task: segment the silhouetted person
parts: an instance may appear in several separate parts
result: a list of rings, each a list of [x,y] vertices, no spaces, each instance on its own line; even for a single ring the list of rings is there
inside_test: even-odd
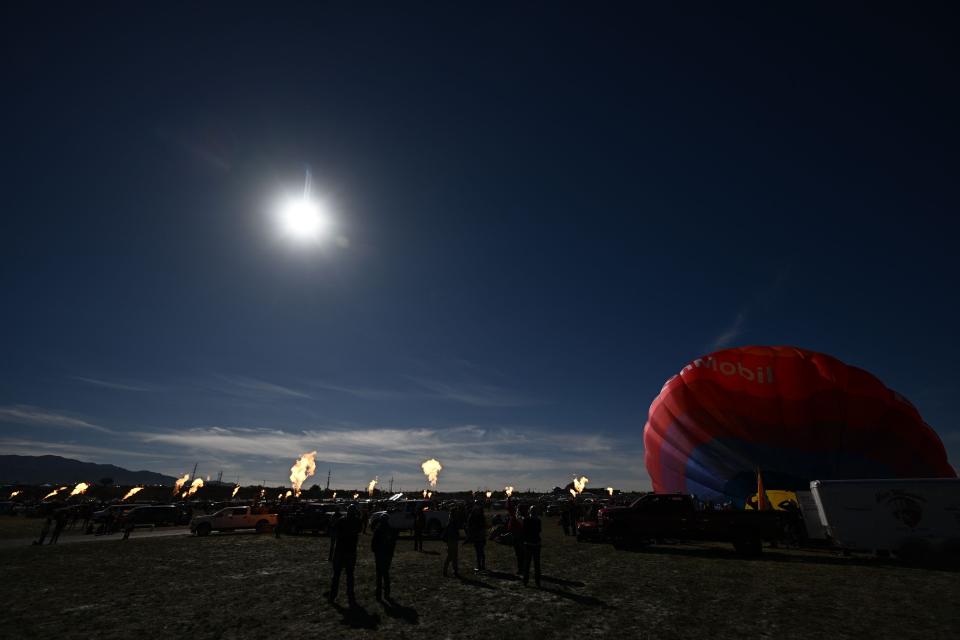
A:
[[[332,540],[333,575],[328,598],[331,603],[336,599],[338,592],[341,572],[346,572],[346,585],[348,601],[351,607],[356,604],[354,588],[354,573],[357,556],[357,546],[361,527],[357,506],[352,504],[347,509],[347,516],[340,518],[334,526],[335,531]]]
[[[50,532],[53,522],[51,517],[46,517],[42,526],[39,539],[33,543],[36,545],[43,545],[46,539]]]
[[[370,517],[370,507],[365,508],[361,508],[361,529],[363,534],[366,534],[369,521]]]
[[[55,522],[53,532],[49,544],[53,544],[57,542],[60,535],[67,523],[68,516],[66,512],[62,511],[57,511],[55,515]]]
[[[337,526],[342,517],[338,509],[332,516],[328,528],[328,533],[330,540],[330,544],[328,557],[328,561],[332,563],[333,561],[336,544]]]
[[[514,548],[517,565],[516,574],[521,574],[523,570],[523,557],[524,552],[522,532],[522,523],[521,515],[518,511],[521,506],[511,502],[511,497],[507,497],[507,502],[508,518],[507,529],[511,535],[511,542]]]
[[[475,571],[485,571],[486,522],[482,506],[479,502],[474,505],[466,525],[467,539],[473,543],[475,549],[476,561]]]
[[[373,533],[371,543],[371,548],[374,554],[376,571],[376,600],[381,601],[383,597],[390,600],[390,569],[394,554],[396,541],[396,531],[391,528],[386,517],[379,517],[373,523]]]
[[[413,532],[414,540],[414,551],[423,551],[423,531],[425,527],[426,516],[423,507],[419,506],[415,507]]]
[[[570,529],[570,517],[571,515],[569,507],[566,503],[562,508],[560,516],[559,523],[563,530],[564,536],[568,536]]]
[[[540,587],[541,583],[541,530],[542,526],[535,507],[531,506],[527,515],[524,519],[523,524],[524,556],[523,579],[524,585],[528,585],[531,561],[534,565],[536,587]]]
[[[447,523],[446,527],[443,531],[443,540],[447,546],[447,554],[443,561],[443,575],[447,576],[447,567],[453,564],[453,575],[460,578],[460,528],[463,522],[459,507],[455,507],[450,513],[450,519]]]
[[[442,537],[446,545],[446,555],[444,559],[442,570],[442,575],[447,576],[447,568],[452,564],[454,577],[459,577],[459,530],[461,527],[461,516],[459,508],[455,508],[451,513],[448,523],[442,533]]]
[[[121,540],[128,540],[130,536],[134,529],[134,523],[131,517],[125,522],[124,529],[124,534]]]
[[[286,518],[286,512],[282,507],[277,513],[276,524],[274,530],[275,538],[280,538],[282,530],[285,524]]]

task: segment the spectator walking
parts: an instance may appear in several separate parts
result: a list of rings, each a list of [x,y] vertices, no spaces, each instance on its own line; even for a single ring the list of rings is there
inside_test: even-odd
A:
[[[351,607],[356,605],[354,586],[354,574],[357,556],[357,546],[360,533],[360,519],[356,505],[352,504],[347,508],[346,516],[339,519],[334,526],[336,530],[332,538],[332,550],[333,572],[330,590],[327,597],[331,603],[335,601],[338,593],[341,573],[346,572],[346,586],[348,602]]]
[[[451,511],[449,520],[447,525],[443,531],[442,537],[446,545],[446,555],[444,559],[442,570],[442,574],[446,577],[448,568],[452,563],[453,569],[453,575],[459,578],[459,531],[461,527],[461,513],[458,506]]]
[[[383,597],[390,601],[390,591],[391,587],[390,576],[390,571],[396,543],[396,532],[389,524],[387,517],[379,517],[372,523],[373,531],[371,543],[371,548],[374,554],[376,571],[376,601],[382,601]]]
[[[523,581],[524,585],[528,585],[530,574],[530,566],[532,561],[534,568],[535,585],[539,588],[541,584],[541,522],[537,514],[536,507],[531,505],[528,514],[524,519],[523,526],[524,554]]]
[[[514,548],[517,566],[516,575],[522,574],[524,552],[522,532],[522,525],[523,523],[520,512],[521,506],[512,501],[512,497],[507,496],[507,506],[508,516],[507,529],[511,537],[511,542]]]
[[[54,527],[49,544],[53,544],[57,542],[60,535],[67,523],[67,513],[62,510],[58,510],[55,514]]]
[[[414,539],[414,551],[423,551],[423,531],[425,527],[425,515],[424,508],[418,504],[415,508],[413,533]]]
[[[466,524],[467,540],[473,543],[475,549],[476,561],[475,572],[485,571],[486,520],[481,502],[476,502]]]

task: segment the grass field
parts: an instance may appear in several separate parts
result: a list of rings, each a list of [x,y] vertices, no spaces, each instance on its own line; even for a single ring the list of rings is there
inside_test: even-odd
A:
[[[320,595],[330,586],[326,538],[233,534],[205,538],[115,539],[97,543],[1,549],[0,636],[12,638],[344,638],[573,638],[618,636],[632,638],[948,638],[960,635],[960,573],[798,551],[766,550],[762,559],[742,561],[722,545],[673,545],[628,552],[562,537],[554,520],[545,520],[544,588],[525,587],[513,575],[512,548],[488,543],[488,574],[474,574],[468,569],[472,548],[461,549],[462,580],[440,577],[440,543],[427,542],[424,553],[412,551],[412,541],[401,538],[393,568],[395,606],[381,606],[373,597],[374,572],[368,537],[362,538],[358,574],[358,610],[329,605]],[[339,604],[347,604],[343,588]]]

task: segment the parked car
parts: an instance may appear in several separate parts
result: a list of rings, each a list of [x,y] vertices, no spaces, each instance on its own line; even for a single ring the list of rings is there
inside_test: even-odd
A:
[[[159,505],[155,506],[138,506],[123,513],[119,518],[120,528],[124,527],[132,523],[134,527],[157,526],[172,526],[186,524],[185,516],[179,507],[172,505]]]
[[[425,508],[425,535],[438,538],[449,521],[449,512],[438,510],[435,502],[428,500],[397,500],[387,503],[386,510],[372,514],[371,517],[379,516],[379,514],[386,514],[388,524],[391,528],[401,531],[412,531],[414,524],[414,517],[417,510]]]
[[[306,503],[284,513],[283,524],[284,532],[294,535],[309,531],[315,534],[327,531],[335,513],[345,513],[345,506],[329,503]]]
[[[190,531],[204,537],[213,531],[228,531],[244,529],[255,529],[259,534],[268,531],[277,524],[277,514],[267,507],[230,507],[209,515],[194,516],[190,523]]]
[[[615,543],[638,544],[666,539],[675,540],[703,540],[731,542],[738,553],[746,557],[761,554],[763,541],[776,541],[783,537],[783,529],[780,511],[696,511],[691,496],[682,494],[647,494],[626,507],[609,507],[601,509],[598,514],[599,534]]]
[[[92,523],[98,524],[102,524],[110,520],[115,521],[125,513],[133,509],[145,505],[134,503],[124,503],[111,505],[102,510],[94,512],[92,518]]]

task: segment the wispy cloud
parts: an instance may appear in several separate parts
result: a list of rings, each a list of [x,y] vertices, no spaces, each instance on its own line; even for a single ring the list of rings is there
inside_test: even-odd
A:
[[[743,328],[746,318],[746,310],[742,310],[737,313],[732,324],[713,339],[708,350],[712,351],[723,348],[728,346],[743,333]]]
[[[107,433],[111,433],[111,430],[91,422],[56,411],[28,405],[0,406],[0,422],[6,422],[18,424],[25,424],[54,427],[88,429]]]
[[[86,383],[95,386],[117,390],[137,392],[150,392],[162,390],[156,386],[137,383],[137,385],[81,376],[71,376],[72,379]]]
[[[459,383],[455,384],[424,378],[409,378],[430,392],[428,396],[480,407],[513,407],[537,405],[542,403],[534,399],[496,386],[484,384],[467,384]]]
[[[354,396],[366,399],[402,399],[416,394],[395,390],[379,389],[360,386],[355,386],[335,384],[323,381],[311,381],[310,386],[320,389]]]
[[[308,399],[313,397],[309,394],[300,390],[266,381],[242,376],[221,376],[217,377],[226,384],[216,387],[218,391],[231,395],[264,400],[280,398],[293,399]]]
[[[593,474],[599,481],[634,487],[645,483],[646,477],[637,461],[642,459],[642,446],[639,439],[616,438],[596,433],[558,433],[545,429],[462,426],[413,428],[315,429],[296,432],[268,428],[254,429],[217,426],[160,432],[132,434],[153,446],[165,445],[184,450],[186,455],[202,459],[235,460],[240,458],[257,461],[235,471],[247,476],[263,475],[282,481],[283,476],[274,471],[260,472],[254,468],[284,470],[303,451],[318,450],[318,464],[338,466],[341,481],[346,478],[360,484],[370,479],[366,476],[394,474],[406,484],[422,484],[419,463],[430,457],[437,457],[446,466],[440,480],[445,487],[458,488],[515,483],[547,488],[564,483],[575,473]]]
[[[121,458],[156,459],[179,458],[179,456],[166,455],[151,451],[139,451],[109,447],[104,447],[68,442],[52,442],[35,440],[10,438],[0,439],[0,452],[5,454],[24,455],[41,455],[45,454],[58,455],[89,462],[104,463],[114,463]]]

